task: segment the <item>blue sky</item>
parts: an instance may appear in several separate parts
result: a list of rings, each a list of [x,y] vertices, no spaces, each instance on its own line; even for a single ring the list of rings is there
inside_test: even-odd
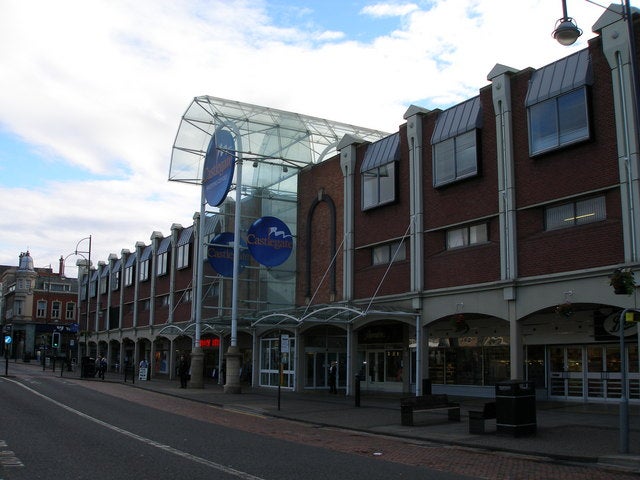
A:
[[[586,46],[586,40],[594,36],[589,29],[604,10],[584,0],[567,0],[568,10],[586,33],[573,48],[557,46],[550,34],[562,13],[561,0],[431,0],[425,1],[293,0],[5,0],[0,8],[0,205],[0,265],[17,265],[19,253],[29,250],[37,267],[51,266],[57,271],[59,258],[73,252],[78,241],[92,234],[93,259],[106,261],[109,254],[132,248],[138,240],[147,243],[153,230],[168,235],[173,222],[188,226],[199,207],[199,188],[167,181],[173,144],[181,116],[195,96],[208,95],[281,109],[390,132],[396,132],[406,109],[413,104],[428,108],[447,108],[478,94],[478,90],[488,84],[486,76],[497,62],[517,69],[541,67]],[[74,257],[65,264],[68,275],[75,276]]]

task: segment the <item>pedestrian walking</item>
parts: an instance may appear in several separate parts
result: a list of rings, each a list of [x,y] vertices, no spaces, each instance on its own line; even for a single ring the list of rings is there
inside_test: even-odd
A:
[[[330,393],[337,394],[337,388],[336,384],[337,376],[337,363],[336,361],[332,361],[329,370],[329,381]]]
[[[105,357],[104,356],[100,358],[99,363],[99,376],[103,381],[105,378],[105,373],[107,369],[107,361]]]
[[[187,388],[187,383],[189,379],[189,367],[190,369],[189,363],[185,356],[186,355],[181,355],[179,359],[178,366],[178,373],[180,380],[180,388]]]

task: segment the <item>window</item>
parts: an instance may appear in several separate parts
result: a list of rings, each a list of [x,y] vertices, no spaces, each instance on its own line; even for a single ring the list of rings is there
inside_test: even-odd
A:
[[[141,281],[145,281],[149,279],[149,272],[150,262],[148,259],[140,262],[139,280]]]
[[[114,292],[115,291],[119,290],[120,286],[120,270],[117,270],[112,273],[111,278],[111,288]]]
[[[400,159],[400,143],[399,134],[393,134],[369,145],[367,149],[360,169],[362,181],[362,209],[365,210],[394,202],[396,199],[396,175],[397,163]]]
[[[161,306],[164,307],[168,307],[169,305],[169,299],[170,299],[169,295],[163,295],[161,298]]]
[[[21,300],[16,299],[15,301],[14,299],[14,304],[15,314],[19,316],[23,315],[24,301],[20,299]]]
[[[478,132],[482,125],[482,111],[479,95],[440,113],[437,118],[431,140],[433,155],[433,185],[437,187],[479,174],[478,173],[479,153],[479,137]]]
[[[190,245],[191,244],[187,243],[179,246],[177,252],[177,268],[180,269],[187,268],[189,265],[189,255]]]
[[[134,267],[132,266],[127,266],[125,270],[125,286],[130,286],[133,284],[134,272]]]
[[[406,259],[406,247],[404,242],[400,241],[374,247],[372,251],[372,264],[375,265],[388,264],[392,262],[401,261]]]
[[[604,196],[599,196],[558,205],[547,208],[545,212],[545,226],[546,230],[554,230],[604,220],[606,219],[606,204]]]
[[[157,276],[159,276],[166,275],[168,270],[168,252],[160,253],[157,257],[157,266],[156,264],[157,272]]]
[[[107,292],[107,283],[108,276],[104,276],[103,274],[100,279],[100,294],[106,294]]]
[[[192,300],[192,290],[185,290],[182,295],[181,300],[180,298],[181,303],[190,303]]]
[[[66,320],[73,320],[75,317],[75,303],[71,302],[67,302],[66,307],[66,317],[65,315]]]
[[[476,175],[478,171],[477,164],[477,136],[476,129],[435,144],[433,148],[434,152],[434,186],[439,186],[472,176]]]
[[[447,230],[446,235],[446,248],[449,249],[459,248],[486,242],[488,241],[488,232],[486,223],[483,223]]]
[[[534,155],[590,138],[586,92],[586,87],[584,87],[530,106],[528,110],[529,119],[530,153]]]
[[[47,302],[44,300],[39,300],[37,303],[37,310],[36,314],[37,318],[42,318],[46,317],[46,312]]]
[[[61,302],[59,301],[53,301],[52,304],[52,310],[51,317],[55,319],[59,319],[61,315]]]
[[[362,206],[363,210],[392,202],[395,200],[395,180],[396,174],[395,161],[376,168],[363,172],[362,176],[363,182]]]

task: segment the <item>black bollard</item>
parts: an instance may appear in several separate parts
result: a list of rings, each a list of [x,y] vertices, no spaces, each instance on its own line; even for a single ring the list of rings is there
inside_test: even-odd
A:
[[[361,376],[357,375],[355,377],[355,381],[354,385],[355,389],[355,405],[356,407],[360,407],[360,377]]]

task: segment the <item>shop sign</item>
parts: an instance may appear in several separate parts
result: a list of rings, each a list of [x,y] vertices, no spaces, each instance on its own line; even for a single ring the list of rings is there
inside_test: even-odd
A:
[[[259,263],[268,267],[272,267],[277,266],[285,262],[289,257],[293,248],[293,238],[290,230],[286,224],[278,218],[270,216],[265,216],[256,220],[249,228],[247,236],[247,245],[252,255]]]
[[[204,195],[208,204],[212,206],[219,206],[225,199],[229,191],[234,173],[235,166],[235,162],[232,154],[235,150],[235,143],[232,134],[227,130],[219,128],[212,136],[207,149],[204,165],[202,179],[202,186]]]
[[[223,232],[215,237],[207,250],[207,257],[209,262],[213,269],[221,275],[227,277],[233,277],[234,243],[234,234],[230,232]],[[240,238],[240,256],[239,273],[249,264],[250,256],[246,249],[246,243]]]
[[[619,339],[620,335],[621,325],[625,337],[631,336],[637,334],[637,329],[636,322],[630,321],[626,318],[622,319],[621,323],[620,312],[615,312],[606,316],[597,314],[594,314],[594,338],[598,341],[610,341],[615,339]]]

